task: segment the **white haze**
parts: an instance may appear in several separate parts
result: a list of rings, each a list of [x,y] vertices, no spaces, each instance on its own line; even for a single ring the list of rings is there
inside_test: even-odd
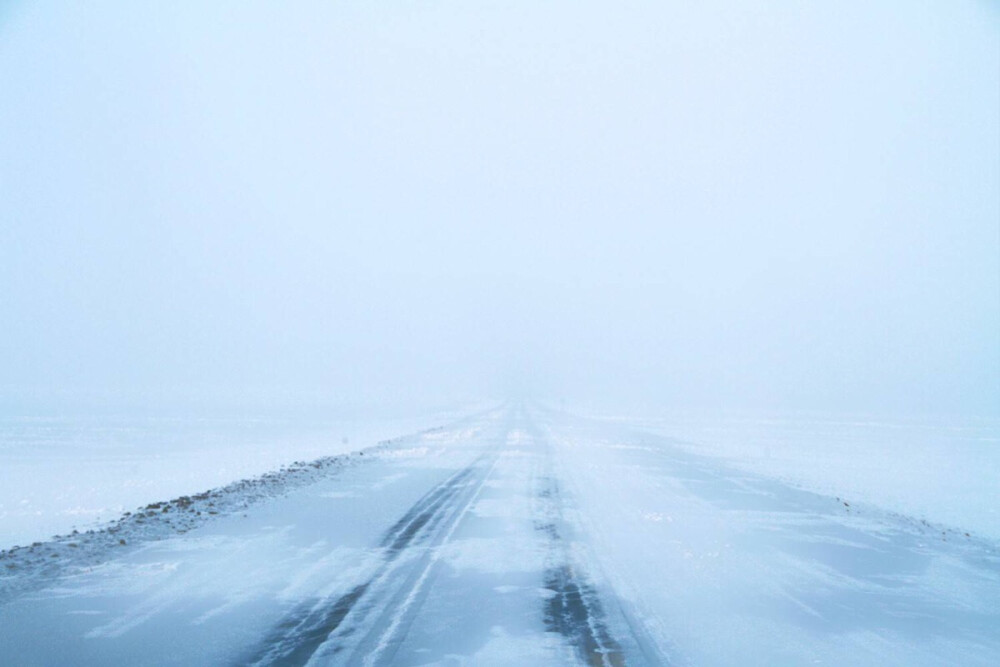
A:
[[[197,396],[201,392],[320,397],[330,403],[521,397],[605,404],[997,415],[1000,403],[1000,10],[988,2],[765,3],[727,2],[350,2],[332,3],[8,3],[0,9],[0,377],[6,406],[16,408],[38,396]]]

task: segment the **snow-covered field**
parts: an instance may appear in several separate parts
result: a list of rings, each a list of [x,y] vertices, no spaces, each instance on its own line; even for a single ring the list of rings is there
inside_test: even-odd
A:
[[[92,528],[139,506],[187,494],[192,494],[271,471],[298,460],[310,460],[371,446],[384,439],[436,426],[454,418],[453,410],[414,415],[329,419],[280,417],[232,418],[123,416],[0,417],[0,549],[49,539],[53,535]]]
[[[716,413],[666,410],[654,416],[604,416],[612,422],[671,438],[676,446],[694,454],[716,458],[735,468],[770,477],[820,493],[837,496],[1000,540],[1000,418],[970,417],[909,418],[807,413],[790,414]]]

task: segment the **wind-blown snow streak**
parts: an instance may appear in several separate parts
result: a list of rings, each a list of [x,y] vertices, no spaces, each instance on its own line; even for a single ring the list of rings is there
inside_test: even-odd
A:
[[[263,643],[257,655],[244,662],[255,665],[298,665],[307,663],[320,648],[330,658],[343,650],[335,634],[349,615],[361,616],[354,624],[364,621],[364,616],[377,609],[370,601],[364,610],[355,611],[356,607],[368,597],[384,598],[390,596],[392,588],[401,585],[398,562],[409,547],[430,541],[445,542],[462,514],[454,518],[456,498],[465,495],[470,485],[480,486],[485,478],[481,470],[486,461],[485,455],[428,493],[388,530],[380,544],[381,562],[371,577],[335,599],[305,603],[286,617]],[[443,524],[449,526],[449,532],[435,541],[435,533],[441,530]],[[396,619],[383,635],[391,635],[399,625]],[[378,654],[386,649],[380,641]],[[420,588],[417,584],[409,592]],[[410,605],[404,605],[403,614]]]
[[[385,440],[372,447],[342,455],[324,457],[311,461],[297,461],[278,470],[253,478],[238,480],[222,487],[153,503],[124,514],[104,527],[55,537],[51,540],[0,551],[0,604],[56,577],[98,564],[145,543],[188,532],[220,516],[246,510],[265,500],[283,495],[336,474],[346,466],[374,460],[379,454],[422,435],[440,431],[444,427],[435,427],[418,433]]]

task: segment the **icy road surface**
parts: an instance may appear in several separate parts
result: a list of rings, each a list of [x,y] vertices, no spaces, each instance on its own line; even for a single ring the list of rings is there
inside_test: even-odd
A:
[[[666,438],[530,407],[505,407],[356,454],[301,465],[279,476],[154,505],[97,533],[63,538],[0,556],[0,665],[377,665],[471,664],[552,665],[995,665],[1000,663],[1000,551],[991,540],[794,488],[680,449]]]

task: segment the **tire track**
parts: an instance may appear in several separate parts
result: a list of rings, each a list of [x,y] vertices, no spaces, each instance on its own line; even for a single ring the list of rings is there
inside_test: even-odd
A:
[[[394,599],[382,606],[382,614],[363,641],[356,645],[348,664],[362,664],[368,667],[390,664],[400,643],[429,592],[430,587],[426,585],[433,577],[439,565],[440,553],[428,551],[407,578],[406,584],[400,587]],[[467,513],[475,504],[485,483],[492,475],[499,458],[499,449],[492,454],[492,461],[478,480],[469,486],[469,493],[456,503],[454,512],[434,546],[447,544]]]
[[[600,596],[578,565],[574,564],[569,548],[560,528],[563,523],[561,495],[557,481],[551,475],[540,478],[536,495],[539,505],[541,519],[536,520],[535,528],[546,536],[550,549],[549,563],[543,575],[544,587],[548,594],[543,605],[543,616],[546,630],[560,635],[573,649],[582,664],[595,666],[618,667],[626,664],[625,653],[620,643],[613,637]]]
[[[324,662],[342,663],[355,635],[360,635],[370,657],[373,651],[389,641],[384,635],[393,633],[401,622],[386,616],[415,610],[411,599],[417,587],[425,581],[434,560],[428,550],[419,558],[408,558],[419,548],[430,548],[444,542],[485,480],[497,455],[496,450],[479,455],[469,466],[458,471],[423,496],[380,539],[379,563],[371,577],[337,597],[309,601],[300,605],[281,621],[248,659],[240,660],[239,664],[281,667],[305,664],[321,656]],[[401,601],[410,602],[402,612],[395,612]],[[379,641],[372,647],[372,639],[377,636]],[[350,652],[358,656],[360,648]],[[346,664],[357,664],[353,658]]]
[[[592,573],[601,573],[600,563],[585,549],[573,549],[573,543],[578,539],[579,529],[564,516],[567,500],[556,472],[556,463],[549,440],[533,422],[528,431],[537,444],[542,462],[540,473],[533,483],[536,507],[535,529],[546,537],[549,553],[542,583],[547,593],[543,606],[543,617],[546,630],[561,636],[572,649],[578,662],[583,665],[613,667],[625,665],[668,665],[671,661],[656,650],[642,627],[612,590],[599,591],[595,585]]]
[[[378,544],[379,552],[367,578],[338,595],[309,600],[288,613],[248,659],[238,663],[262,666],[285,666],[311,664],[390,665],[429,593],[441,563],[439,546],[447,543],[477,500],[484,485],[493,473],[504,447],[497,444],[422,496],[385,532]],[[538,580],[544,592],[538,617],[546,632],[561,637],[576,662],[585,665],[616,667],[627,664],[667,664],[657,657],[613,594],[597,588],[591,573],[600,571],[593,559],[578,550],[577,529],[563,516],[566,503],[548,441],[523,413],[510,418],[507,431],[528,433],[538,465],[525,490],[533,499],[534,530],[541,535],[548,554]]]

